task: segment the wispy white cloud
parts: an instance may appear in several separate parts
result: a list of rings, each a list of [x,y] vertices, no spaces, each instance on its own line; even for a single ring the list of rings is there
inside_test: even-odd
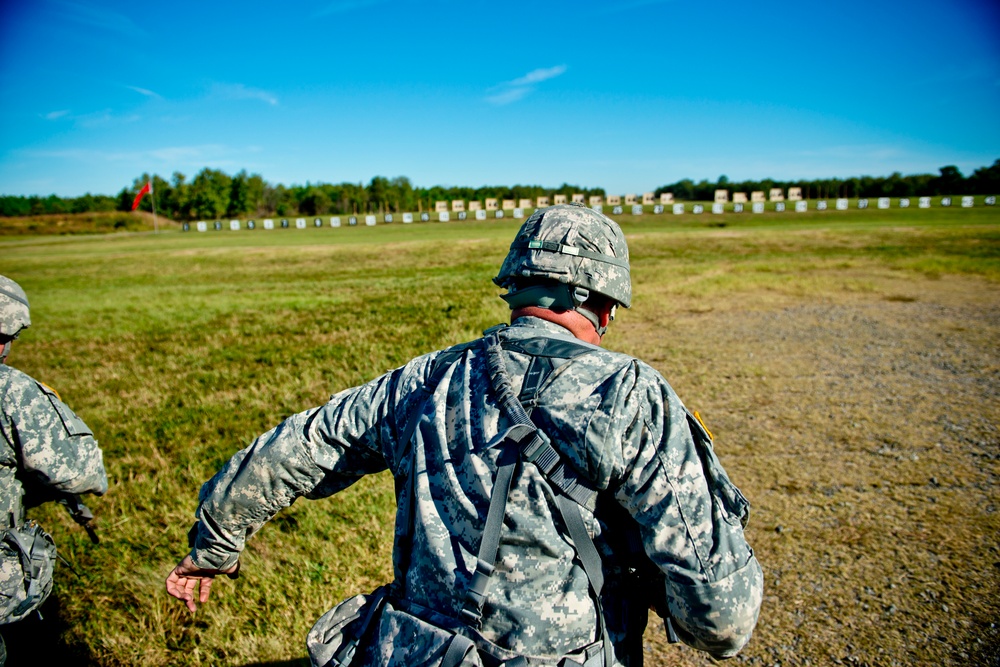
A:
[[[279,102],[275,95],[267,91],[247,86],[243,84],[216,83],[211,86],[210,93],[211,96],[229,100],[256,100],[261,101],[272,106],[277,106]]]
[[[568,69],[566,65],[559,65],[549,68],[540,68],[530,71],[525,75],[493,87],[488,92],[485,101],[491,104],[499,106],[510,104],[519,101],[535,90],[538,84],[562,75]]]
[[[314,13],[312,18],[317,18],[331,15],[347,13],[356,10],[382,4],[388,0],[338,0],[329,3]]]
[[[126,89],[127,88],[145,96],[157,99],[163,99],[162,96],[151,90],[135,86],[126,85]]]
[[[59,1],[54,3],[55,7],[59,9],[59,15],[65,19],[89,27],[96,28],[128,36],[146,36],[147,32],[141,28],[127,16],[117,12],[76,3]]]
[[[42,115],[42,119],[43,118],[50,121],[55,120],[62,118],[66,116],[70,113],[70,110],[56,110]]]
[[[549,68],[541,68],[533,70],[524,76],[509,82],[509,86],[527,86],[554,78],[566,72],[567,66],[563,65],[559,65]]]
[[[86,128],[93,128],[114,125],[120,125],[135,122],[141,119],[141,116],[137,114],[128,114],[120,115],[113,113],[111,109],[107,109],[100,111],[71,117],[80,126]]]

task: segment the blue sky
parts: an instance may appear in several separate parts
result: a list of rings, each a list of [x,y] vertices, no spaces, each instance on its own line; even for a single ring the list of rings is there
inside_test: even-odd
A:
[[[1000,159],[1000,4],[992,2],[914,0],[824,3],[634,0],[615,2],[479,2],[475,0],[334,0],[228,3],[1,0],[0,13],[0,194],[114,194],[147,170],[168,178],[176,170],[192,178],[202,167],[261,173],[270,183],[367,182],[374,176],[409,176],[416,185],[536,184],[555,187],[565,182],[621,193],[646,191],[681,178],[797,178],[931,172],[953,163],[967,173]]]

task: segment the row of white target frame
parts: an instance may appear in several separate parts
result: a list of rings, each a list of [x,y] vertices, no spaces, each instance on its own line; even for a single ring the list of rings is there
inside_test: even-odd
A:
[[[492,211],[481,210],[454,213],[442,212],[403,213],[399,214],[332,216],[326,220],[322,217],[314,217],[311,222],[301,216],[293,220],[264,218],[259,224],[263,229],[290,228],[304,229],[311,226],[316,228],[366,225],[373,226],[379,224],[378,218],[382,216],[382,223],[393,223],[398,218],[400,222],[408,224],[417,221],[427,222],[433,219],[439,222],[448,222],[454,219],[462,221],[472,218],[477,220],[502,219],[510,212],[513,219],[523,219],[528,209],[516,208],[511,211],[498,210]],[[782,212],[787,210],[786,203],[778,201],[767,205],[763,202],[754,202],[750,204],[736,203],[727,208],[723,203],[705,204],[676,203],[668,207],[658,204],[652,207],[652,214],[663,214],[669,207],[673,214],[678,215],[686,213],[701,214],[710,209],[712,214],[722,214],[726,212],[743,213],[749,208],[751,213],[759,214],[767,211]],[[243,229],[254,230],[259,226],[256,220],[243,221],[234,219],[228,221],[228,227],[232,232]],[[210,229],[221,230],[227,226],[221,221],[197,221],[192,228],[200,232],[206,232]],[[974,196],[962,196],[957,203],[963,208],[973,208],[976,204]],[[791,203],[795,212],[804,212],[810,210],[808,199]],[[875,199],[875,208],[888,209],[892,207],[892,199],[887,197]],[[849,199],[841,198],[835,200],[833,208],[837,210],[847,210],[851,208]],[[917,208],[931,208],[933,197],[917,197]],[[871,207],[871,201],[867,198],[855,199],[855,208],[863,210]],[[949,207],[955,204],[955,197],[939,197],[938,206]],[[823,211],[831,208],[826,200],[813,201],[814,210]],[[904,197],[896,199],[898,208],[910,208],[912,199]],[[645,212],[643,206],[637,204],[630,207],[630,215],[641,215]],[[984,196],[982,204],[988,206],[996,206],[996,196]],[[607,214],[620,215],[625,214],[625,207],[615,205]],[[599,212],[606,213],[604,205],[590,207]],[[191,223],[184,222],[182,226],[183,231],[191,231]]]

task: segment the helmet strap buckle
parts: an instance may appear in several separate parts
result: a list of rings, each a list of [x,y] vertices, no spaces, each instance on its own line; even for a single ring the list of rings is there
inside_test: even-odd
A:
[[[590,297],[590,290],[580,286],[573,286],[571,293],[571,297],[576,307],[580,306]]]

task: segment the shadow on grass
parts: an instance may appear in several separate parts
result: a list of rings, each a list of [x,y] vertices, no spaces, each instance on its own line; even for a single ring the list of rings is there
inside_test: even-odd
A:
[[[68,665],[89,667],[97,665],[92,652],[87,646],[67,644],[64,639],[70,626],[68,622],[62,617],[59,598],[53,593],[40,608],[41,616],[34,614],[16,623],[0,626],[0,633],[6,645],[7,653],[6,667],[18,667],[22,665]]]

